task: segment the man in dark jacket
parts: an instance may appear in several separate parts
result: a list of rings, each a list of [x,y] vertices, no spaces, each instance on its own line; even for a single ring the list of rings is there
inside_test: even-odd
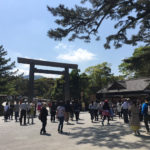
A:
[[[56,105],[55,102],[52,102],[52,105],[50,110],[51,118],[51,122],[55,122],[56,109]]]
[[[142,111],[141,111],[143,115],[144,119],[145,126],[148,134],[150,133],[149,129],[148,120],[149,122],[149,117],[150,117],[148,113],[148,100],[146,99],[144,104],[142,106]]]
[[[46,130],[45,127],[46,129],[47,120],[48,112],[46,108],[46,104],[43,104],[42,108],[40,112],[40,118],[42,123],[42,127],[40,133],[41,135],[42,133],[46,134]]]
[[[76,100],[74,104],[74,111],[76,119],[77,124],[78,123],[80,111],[80,107],[81,108],[78,100]]]

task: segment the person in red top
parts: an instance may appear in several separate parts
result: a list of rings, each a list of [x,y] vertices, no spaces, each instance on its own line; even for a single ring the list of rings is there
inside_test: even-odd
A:
[[[109,125],[110,115],[110,108],[108,102],[108,100],[105,100],[104,102],[102,116],[103,114],[102,125],[104,125],[104,121],[106,118],[107,116],[108,122],[107,124]]]
[[[38,100],[37,107],[38,112],[40,112],[41,108],[42,108],[42,104],[40,100],[39,102]]]

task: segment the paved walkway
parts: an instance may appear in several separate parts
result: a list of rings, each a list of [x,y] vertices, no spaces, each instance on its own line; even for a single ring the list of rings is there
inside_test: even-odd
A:
[[[111,121],[109,126],[102,126],[100,122],[91,123],[89,113],[85,112],[81,112],[80,118],[82,118],[77,125],[75,121],[70,121],[71,125],[64,125],[64,134],[57,134],[57,123],[50,123],[49,119],[48,117],[47,131],[48,135],[40,135],[41,122],[36,118],[35,120],[35,124],[33,125],[21,126],[13,120],[9,122],[5,123],[2,117],[0,117],[0,150],[56,150],[101,150],[99,149],[106,150],[120,150],[120,149],[124,150],[128,149],[139,150],[150,150],[150,135],[146,134],[144,126],[142,124],[141,132],[141,136],[135,136],[129,129],[128,125],[124,125],[122,119],[114,118],[114,121]]]

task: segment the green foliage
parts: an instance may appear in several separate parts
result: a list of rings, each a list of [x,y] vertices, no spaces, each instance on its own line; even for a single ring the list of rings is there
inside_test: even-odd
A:
[[[89,79],[90,79],[86,73],[82,73],[80,76],[80,85],[81,91],[83,91],[87,90],[87,89],[89,85]]]
[[[51,91],[54,84],[54,79],[42,78],[35,80],[34,83],[34,95],[37,97],[50,98],[51,96]]]
[[[119,65],[120,72],[121,72],[127,76],[128,75],[135,77],[146,77],[150,76],[150,47],[140,47],[136,49],[135,50],[132,56],[128,58],[123,60],[123,63]]]
[[[106,62],[104,62],[104,63],[93,66],[90,67],[85,70],[85,73],[79,74],[80,70],[72,70],[69,75],[70,79],[70,96],[74,99],[80,99],[81,97],[81,92],[84,93],[84,98],[87,99],[90,95],[94,94],[99,90],[105,87],[109,82],[122,79],[122,77],[115,77],[111,74],[111,70],[110,65]],[[14,72],[10,71],[16,66],[14,66],[14,62],[10,64],[10,59],[11,58],[7,59],[4,57],[8,54],[7,53],[3,48],[1,45],[0,48],[0,94],[18,95],[27,96],[28,94],[28,79],[24,79],[22,75],[16,76],[14,76]],[[64,80],[64,76],[63,76],[59,79],[53,79],[41,78],[34,81],[34,94],[36,97],[40,97],[49,99],[62,100],[64,99],[64,85],[65,81]],[[149,49],[144,49],[145,52],[143,54],[143,50],[140,49],[140,53],[137,49],[134,54],[137,57],[145,55],[145,53]],[[146,60],[149,61],[148,57]]]
[[[117,81],[121,81],[125,80],[125,76],[124,75],[120,75],[118,76],[112,76],[111,78],[111,82]]]
[[[90,88],[88,89],[90,89],[89,93],[94,94],[99,90],[103,88],[110,82],[112,77],[111,70],[111,69],[108,63],[107,62],[103,62],[105,63],[99,64],[95,66],[88,67],[85,71],[88,75],[90,79],[89,80],[90,84],[89,82],[90,85],[89,86]]]
[[[91,91],[90,88],[90,81],[89,83],[90,79],[89,77],[86,73],[82,73],[81,75],[80,73],[80,86],[81,92],[80,93],[84,94],[80,96],[83,96],[81,97],[84,102],[87,102],[89,98],[90,94],[89,91]]]
[[[9,57],[7,60],[6,55],[7,57],[7,51],[4,50],[3,46],[0,46],[0,94],[9,94],[9,89],[10,91],[9,86],[10,88],[10,82],[14,79],[13,75],[16,73],[11,71],[15,66],[15,62],[10,62],[11,60]]]
[[[16,79],[11,83],[15,86],[14,87],[16,94],[13,95],[16,95],[28,96],[28,81],[29,83],[28,79],[25,79],[21,76],[17,76]]]
[[[64,79],[63,75],[60,79],[56,79],[54,85],[54,86],[51,92],[51,98],[54,100],[59,100],[57,101],[61,100],[64,100],[64,93],[63,95],[64,91]]]
[[[133,78],[134,76],[134,72],[128,69],[127,68],[131,65],[129,64],[124,62],[124,61],[123,59],[123,64],[122,62],[119,66],[119,72],[121,72],[125,77],[126,78]]]
[[[73,40],[77,38],[82,39],[88,42],[91,40],[91,35],[96,36],[96,40],[100,40],[100,31],[98,34],[98,31],[102,23],[106,20],[113,21],[118,21],[114,26],[116,33],[108,36],[106,39],[105,48],[110,48],[110,43],[112,40],[116,49],[122,46],[122,44],[128,44],[135,45],[139,42],[143,42],[149,45],[150,37],[150,21],[149,23],[150,15],[150,0],[81,0],[81,4],[89,3],[88,7],[84,7],[83,5],[77,6],[77,5],[72,8],[65,7],[62,3],[58,7],[54,8],[48,6],[48,11],[50,11],[56,18],[55,22],[61,27],[57,27],[59,28],[49,30],[48,34],[50,38],[54,38],[56,40],[60,40],[65,37],[69,35],[69,40]],[[130,37],[127,36],[129,30],[137,28],[137,32]]]

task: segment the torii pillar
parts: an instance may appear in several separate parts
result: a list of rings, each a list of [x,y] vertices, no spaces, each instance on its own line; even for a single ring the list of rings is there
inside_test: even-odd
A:
[[[28,64],[30,65],[29,76],[29,90],[28,95],[30,100],[33,100],[34,94],[34,73],[38,73],[55,74],[64,75],[65,78],[64,93],[65,96],[64,97],[65,101],[70,100],[70,95],[69,78],[69,68],[73,69],[77,69],[78,67],[78,65],[76,64],[69,64],[65,63],[53,62],[38,60],[33,59],[21,58],[18,57],[18,63]],[[66,69],[63,71],[45,70],[35,68],[35,65],[47,66],[54,67],[58,67]]]
[[[65,97],[65,101],[70,100],[70,93],[69,80],[69,69],[67,66],[65,69],[65,75],[64,73],[65,81],[64,87]]]
[[[29,93],[28,91],[29,95],[29,100],[31,100],[32,102],[34,95],[34,65],[35,67],[34,63],[32,63],[30,64],[29,77],[29,87],[28,85],[29,89]]]

